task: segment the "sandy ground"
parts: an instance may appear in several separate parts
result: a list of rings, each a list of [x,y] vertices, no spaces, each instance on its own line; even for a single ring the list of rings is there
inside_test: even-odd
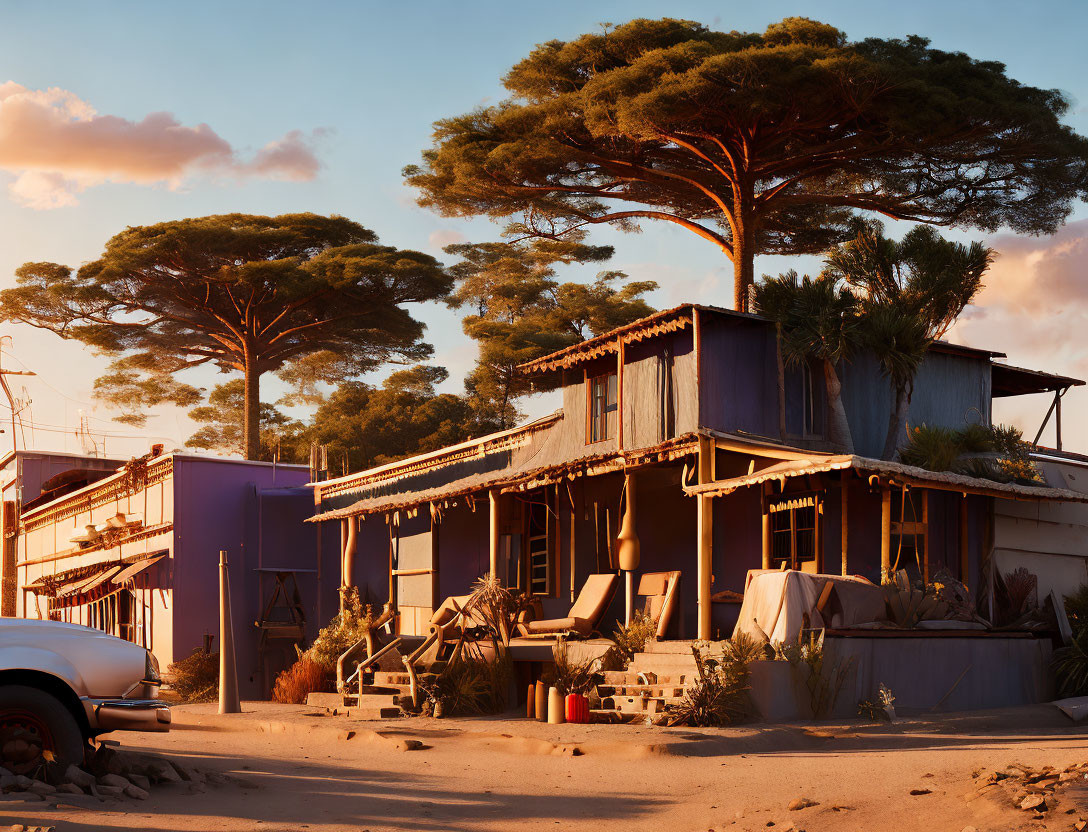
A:
[[[958,832],[971,825],[979,830],[1070,829],[1079,818],[1088,818],[1088,800],[1072,788],[1042,822],[987,797],[967,801],[973,771],[1016,763],[1059,766],[1088,761],[1088,733],[1048,706],[904,720],[894,725],[758,725],[722,730],[616,726],[544,725],[517,718],[495,719],[361,721],[301,707],[246,702],[244,714],[220,717],[213,706],[176,707],[174,730],[167,734],[115,734],[122,748],[160,753],[187,764],[232,775],[238,781],[194,795],[186,785],[153,787],[149,801],[109,801],[90,809],[0,797],[0,823],[55,826],[58,832],[125,829],[171,832],[178,830],[483,830],[539,829],[695,831],[772,829],[835,830]],[[794,798],[808,797],[819,804],[796,812],[786,808]],[[404,738],[423,741],[421,750],[404,750]],[[910,796],[918,788],[930,789],[930,794]]]

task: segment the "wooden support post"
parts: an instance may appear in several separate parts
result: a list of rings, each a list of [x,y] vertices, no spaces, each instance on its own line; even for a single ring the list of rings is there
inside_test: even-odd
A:
[[[849,575],[848,554],[849,518],[848,505],[849,483],[849,471],[842,471],[840,479],[841,489],[841,574],[845,576]]]
[[[1062,433],[1062,397],[1067,388],[1060,391],[1056,391],[1055,397],[1056,405],[1055,411],[1056,425],[1056,449],[1061,452],[1063,448]]]
[[[711,618],[713,528],[713,505],[712,498],[706,495],[698,495],[697,500],[697,578],[698,619],[697,638],[707,640],[712,639]],[[713,456],[715,449],[713,441],[701,435],[699,442],[698,472],[700,485],[713,480]]]
[[[498,576],[499,544],[500,531],[499,518],[499,500],[500,496],[498,490],[492,489],[489,493],[489,575]]]
[[[959,560],[960,572],[959,579],[965,586],[969,586],[969,528],[968,499],[965,494],[960,501],[959,510]]]
[[[890,486],[881,486],[881,582],[891,581],[891,493]]]
[[[625,352],[624,340],[621,338],[618,343],[617,356],[617,449],[622,451],[624,447],[624,374]]]
[[[923,580],[924,584],[928,584],[930,579],[929,536],[929,490],[925,489],[922,493],[923,504],[922,509],[923,539]]]
[[[762,569],[767,570],[771,569],[772,547],[772,529],[771,516],[768,510],[767,502],[771,494],[771,490],[772,486],[770,482],[764,482],[762,488],[762,498],[763,502],[762,509]]]
[[[569,486],[567,492],[570,504],[569,544],[570,572],[570,600],[573,605],[576,595],[576,578],[577,574],[576,555],[576,535],[577,523],[576,525],[577,510],[574,497]]]

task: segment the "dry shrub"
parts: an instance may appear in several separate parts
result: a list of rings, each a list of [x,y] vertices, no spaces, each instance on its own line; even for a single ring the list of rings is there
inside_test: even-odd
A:
[[[687,725],[699,727],[716,727],[734,724],[751,719],[754,710],[749,694],[749,672],[748,663],[761,657],[764,649],[762,643],[747,637],[739,637],[723,644],[723,654],[720,661],[703,657],[697,648],[694,652],[699,671],[699,678],[693,686],[687,690],[681,702],[669,708],[672,725]]]
[[[339,657],[366,635],[375,619],[370,605],[362,605],[357,590],[348,597],[346,609],[334,616],[328,625],[320,630],[313,644],[306,652],[310,659],[320,665],[328,672],[334,673]]]
[[[272,695],[273,701],[291,704],[305,704],[309,693],[330,691],[331,687],[327,668],[304,653],[292,666],[280,673],[274,684]]]
[[[168,666],[168,674],[171,680],[171,686],[183,702],[212,702],[218,697],[219,677],[219,652],[209,653],[199,648],[188,657]]]
[[[561,639],[553,648],[554,667],[549,675],[551,685],[555,687],[561,695],[578,694],[584,695],[590,692],[595,686],[598,676],[595,668],[597,660],[592,658],[582,661],[578,661],[570,656],[568,644]]]
[[[636,611],[632,616],[631,622],[626,625],[620,625],[614,633],[613,639],[623,656],[625,670],[636,653],[642,652],[647,641],[655,639],[657,630],[657,623],[648,615],[641,611]]]

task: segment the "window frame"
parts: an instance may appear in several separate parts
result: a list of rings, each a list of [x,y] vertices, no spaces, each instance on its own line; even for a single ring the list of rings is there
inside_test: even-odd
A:
[[[616,424],[619,418],[618,374],[615,369],[591,375],[585,374],[586,394],[586,444],[594,444],[615,438],[618,431]],[[603,400],[603,406],[599,414],[594,410],[599,397]],[[616,421],[610,424],[609,415],[614,413]],[[598,396],[598,389],[603,389],[603,396]],[[602,435],[598,436],[598,427]]]
[[[523,588],[530,597],[558,597],[557,562],[557,528],[555,524],[553,489],[546,487],[537,492],[531,492],[523,503],[523,540],[525,584]],[[542,577],[537,577],[533,570],[539,567],[543,569]],[[534,522],[542,528],[542,532],[534,527]],[[534,565],[534,557],[543,560]],[[541,516],[534,518],[534,512],[538,512]]]
[[[784,564],[791,569],[803,571],[803,564],[813,564],[817,572],[822,570],[823,553],[822,548],[822,521],[824,494],[818,490],[769,496],[765,499],[764,512],[770,517],[770,566],[774,569],[781,568]],[[811,553],[801,553],[801,535],[811,535]],[[778,555],[776,542],[788,535],[788,552]],[[811,510],[811,525],[801,525],[806,518],[801,515],[806,514]],[[780,528],[782,518],[789,521]]]

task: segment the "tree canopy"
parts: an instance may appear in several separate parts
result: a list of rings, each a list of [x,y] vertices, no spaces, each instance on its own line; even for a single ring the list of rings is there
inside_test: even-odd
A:
[[[432,256],[378,244],[375,233],[344,217],[295,214],[275,217],[227,214],[129,228],[110,239],[102,256],[77,270],[53,263],[26,263],[17,270],[17,287],[0,292],[0,318],[28,323],[80,341],[115,358],[111,373],[98,381],[97,393],[109,402],[128,408],[127,421],[139,423],[147,407],[168,400],[187,407],[199,399],[199,390],[177,379],[177,374],[206,364],[244,376],[243,446],[248,459],[259,455],[259,380],[263,373],[293,369],[312,378],[314,361],[344,377],[369,370],[390,359],[419,360],[431,351],[421,340],[423,327],[404,306],[441,297],[449,292],[453,280]]]
[[[529,392],[528,383],[517,375],[516,366],[654,312],[641,295],[658,287],[653,281],[624,282],[627,275],[618,271],[601,271],[591,284],[557,281],[556,265],[602,263],[612,256],[612,247],[585,245],[577,233],[569,239],[557,241],[538,239],[518,244],[501,243],[457,244],[446,247],[445,252],[463,258],[450,269],[458,284],[446,303],[473,311],[463,319],[464,331],[480,345],[476,366],[466,379],[469,401],[480,417],[500,428],[512,426],[520,416],[515,400]]]
[[[449,215],[484,215],[518,222],[523,233],[555,239],[587,225],[610,223],[631,231],[643,219],[671,222],[715,244],[734,262],[734,308],[746,309],[756,253],[813,253],[849,237],[855,211],[942,225],[1046,234],[1062,223],[1088,184],[1088,141],[1060,121],[1070,105],[1062,92],[1026,86],[1007,76],[1004,64],[932,48],[924,37],[849,41],[841,30],[813,20],[791,16],[758,33],[718,32],[690,20],[638,20],[566,41],[554,40],[539,45],[502,79],[511,96],[500,103],[436,122],[433,146],[423,152],[422,163],[405,168],[407,181],[421,190],[419,203]]]
[[[907,419],[916,376],[931,345],[945,334],[983,286],[983,277],[991,263],[995,253],[979,241],[968,246],[944,239],[932,228],[918,225],[897,242],[884,236],[878,223],[862,229],[856,238],[830,251],[825,264],[825,273],[848,284],[860,295],[865,347],[873,353],[891,383],[894,396],[882,458],[893,459],[907,440]]]

